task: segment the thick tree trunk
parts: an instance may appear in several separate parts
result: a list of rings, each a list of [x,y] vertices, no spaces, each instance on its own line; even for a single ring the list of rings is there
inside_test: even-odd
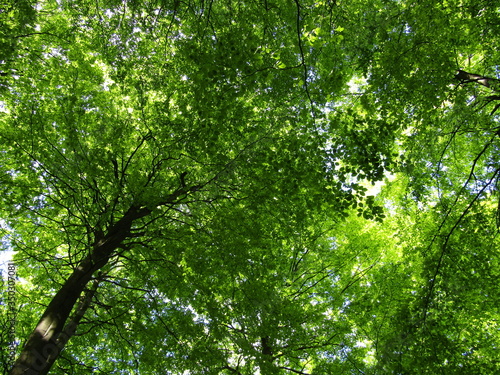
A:
[[[273,356],[273,350],[269,336],[261,337],[261,352],[262,356],[259,361],[259,369],[261,374],[274,374],[277,370],[273,362],[274,361]]]
[[[9,374],[10,375],[46,375],[62,349],[77,328],[74,324],[70,324],[64,329],[67,320],[75,305],[95,272],[105,266],[118,247],[130,234],[132,222],[137,219],[148,215],[151,211],[146,208],[132,207],[114,226],[110,228],[107,234],[97,239],[90,254],[85,258],[81,262],[54,297],[43,314],[35,329],[29,337],[19,356]]]
[[[98,278],[94,280],[94,281],[91,289],[87,289],[85,292],[68,323],[65,325],[64,329],[58,338],[56,344],[58,349],[60,353],[75,332],[80,322],[91,303],[99,284],[102,279]],[[51,356],[47,361],[47,367],[50,369],[58,357],[56,356]]]

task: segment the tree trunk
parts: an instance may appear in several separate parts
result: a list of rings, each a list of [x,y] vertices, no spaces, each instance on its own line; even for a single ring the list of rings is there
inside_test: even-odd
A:
[[[133,221],[149,214],[152,211],[146,208],[132,207],[127,212],[119,221],[114,224],[102,238],[97,238],[89,255],[83,259],[51,301],[42,316],[34,330],[29,337],[19,356],[9,374],[10,375],[46,375],[66,343],[76,330],[76,324],[70,324],[64,329],[67,320],[76,303],[95,272],[105,266],[118,247],[129,235]],[[72,323],[78,322],[81,317]]]
[[[99,278],[93,280],[92,288],[86,290],[77,307],[75,311],[69,321],[65,326],[63,331],[59,336],[56,343],[58,349],[60,353],[70,339],[76,331],[77,327],[90,305],[101,280],[103,280]],[[57,358],[57,356],[51,356],[47,361],[47,367],[50,369]]]

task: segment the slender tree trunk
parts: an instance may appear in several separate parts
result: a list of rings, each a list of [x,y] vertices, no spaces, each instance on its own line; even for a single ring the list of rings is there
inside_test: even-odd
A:
[[[76,329],[75,324],[69,324],[66,332],[64,327],[75,305],[95,272],[105,266],[114,252],[129,235],[133,221],[149,214],[152,211],[146,208],[132,207],[127,212],[118,222],[109,229],[108,233],[97,239],[90,254],[83,259],[51,301],[27,341],[9,374],[10,375],[46,375],[63,348]]]

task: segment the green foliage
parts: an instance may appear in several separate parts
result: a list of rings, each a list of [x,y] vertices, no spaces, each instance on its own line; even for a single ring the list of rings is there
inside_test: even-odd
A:
[[[8,76],[18,74],[14,62],[19,52],[18,44],[21,39],[26,38],[33,35],[34,23],[36,19],[35,2],[31,0],[21,0],[17,1],[11,0],[1,2],[0,9],[0,80],[0,93],[7,87]]]
[[[287,374],[363,373],[368,374],[489,374],[498,372],[498,235],[498,116],[486,99],[497,92],[476,82],[460,82],[453,78],[457,68],[494,78],[498,73],[498,9],[488,2],[458,1],[292,1],[198,1],[82,1],[10,2],[0,9],[0,170],[0,208],[5,247],[14,249],[18,273],[16,340],[23,342],[57,291],[132,207],[148,213],[137,219],[105,265],[92,276],[100,282],[89,309],[50,372],[56,374]],[[0,323],[7,319],[6,305],[0,305]]]

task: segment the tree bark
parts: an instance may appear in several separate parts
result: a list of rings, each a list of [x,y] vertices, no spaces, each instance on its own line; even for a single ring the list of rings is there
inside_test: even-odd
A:
[[[75,305],[95,272],[105,266],[114,252],[129,235],[133,221],[149,214],[151,210],[147,208],[131,207],[119,221],[114,224],[102,238],[97,238],[89,255],[83,259],[50,302],[34,330],[29,337],[13,367],[8,375],[46,375],[66,343],[76,330],[76,325],[70,324],[64,329],[66,323]]]
[[[488,88],[493,91],[500,92],[500,79],[488,77],[467,72],[459,69],[455,75],[455,79],[459,80],[461,84],[471,83],[476,83],[483,86]],[[479,109],[483,108],[492,102],[500,100],[500,95],[491,95],[481,98],[485,100],[485,102]],[[496,104],[496,105],[491,112],[490,115],[492,115],[500,108],[500,104]]]
[[[492,84],[498,84],[499,80],[495,78],[488,77],[475,74],[467,72],[459,69],[455,75],[455,78],[464,83],[474,82],[491,89],[495,90],[495,88],[491,88]]]
[[[69,321],[65,326],[63,331],[59,336],[56,343],[58,349],[60,353],[75,332],[80,322],[88,308],[89,308],[96,291],[101,280],[102,279],[98,278],[94,280],[91,289],[87,289],[84,294],[80,301],[75,311]],[[47,362],[47,367],[50,369],[58,357],[56,356],[51,356]]]

